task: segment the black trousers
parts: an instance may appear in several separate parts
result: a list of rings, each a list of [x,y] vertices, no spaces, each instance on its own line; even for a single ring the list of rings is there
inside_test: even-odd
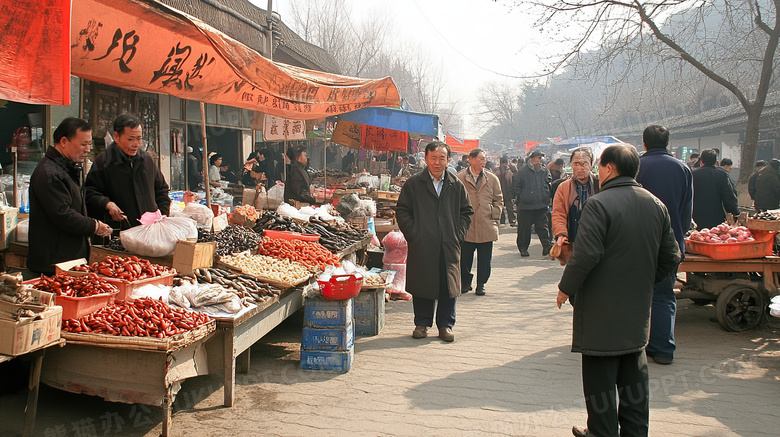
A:
[[[617,356],[600,356],[582,355],[582,381],[588,415],[587,428],[595,437],[625,437],[648,436],[649,422],[649,386],[646,355],[643,350],[635,353]]]
[[[500,220],[500,224],[505,224],[507,218],[510,224],[514,224],[516,221],[515,212],[515,208],[514,203],[512,198],[508,196],[504,196],[504,208],[503,208]]]
[[[486,284],[491,274],[491,267],[493,246],[493,242],[475,243],[464,241],[461,244],[461,278],[462,288],[466,288],[471,285],[474,276],[471,272],[474,259],[474,252],[477,251],[477,284],[482,285]]]
[[[531,240],[531,225],[533,224],[536,233],[543,247],[549,249],[552,245],[550,239],[549,230],[547,224],[547,208],[532,210],[518,210],[517,219],[517,238],[516,243],[519,251],[527,251]]]
[[[413,297],[414,322],[416,326],[422,326],[431,327],[433,324],[435,310],[436,325],[440,328],[448,327],[452,328],[454,326],[456,317],[456,304],[457,298],[450,297],[447,278],[446,269],[444,261],[444,254],[440,252],[439,279],[438,306],[436,299]]]

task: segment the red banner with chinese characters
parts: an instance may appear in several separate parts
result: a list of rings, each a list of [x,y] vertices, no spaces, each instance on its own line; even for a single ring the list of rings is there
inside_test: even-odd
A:
[[[396,106],[400,104],[398,92],[391,79],[361,79],[314,71],[270,61],[256,52],[197,19],[152,0],[74,0],[71,39],[73,75],[107,84],[135,90],[173,95],[185,99],[245,108],[290,119],[307,120],[348,112],[367,106]]]
[[[0,98],[23,103],[65,105],[70,104],[70,0],[16,0],[3,2],[0,8],[0,86]]]
[[[452,135],[447,134],[445,140],[446,144],[450,146],[451,152],[456,153],[467,154],[472,150],[468,146],[455,137],[451,136]]]
[[[393,151],[406,152],[408,145],[408,133],[403,131],[392,130],[369,125],[361,125],[361,147],[375,151]]]

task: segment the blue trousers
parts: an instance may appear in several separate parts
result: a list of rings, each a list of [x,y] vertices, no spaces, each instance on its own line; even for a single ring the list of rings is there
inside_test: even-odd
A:
[[[438,306],[436,306],[436,299],[413,297],[414,320],[415,326],[424,326],[429,327],[433,326],[434,312],[435,309],[436,323],[438,328],[448,327],[452,328],[455,323],[456,312],[455,310],[457,298],[451,298],[449,293],[448,284],[444,260],[444,254],[440,252],[439,282]]]
[[[649,425],[649,384],[647,366],[647,359],[643,351],[617,356],[596,356],[582,355],[582,381],[588,415],[587,427],[592,435],[602,437],[647,437]]]
[[[655,285],[653,294],[651,320],[650,336],[648,345],[646,349],[648,355],[671,359],[673,358],[676,347],[674,336],[674,330],[677,304],[673,289],[676,278],[676,269],[675,273]]]
[[[464,241],[461,244],[461,281],[464,288],[471,285],[474,276],[471,272],[474,259],[474,252],[477,251],[477,284],[482,285],[486,284],[491,274],[491,266],[493,246],[493,242],[475,243]]]

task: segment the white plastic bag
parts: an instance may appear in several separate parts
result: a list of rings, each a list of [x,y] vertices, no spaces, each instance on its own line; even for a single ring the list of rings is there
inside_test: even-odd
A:
[[[205,230],[211,230],[214,216],[213,211],[206,206],[198,203],[189,203],[182,211],[183,216],[187,217],[195,221],[198,228]]]
[[[162,216],[158,210],[154,213],[144,213],[140,220],[142,225],[120,232],[120,239],[123,245],[128,252],[143,256],[160,257],[169,255],[173,253],[177,241],[192,238],[197,238],[197,227],[195,221],[186,217],[170,217]]]
[[[268,190],[267,195],[267,210],[273,210],[279,207],[284,201],[284,184],[277,184]]]

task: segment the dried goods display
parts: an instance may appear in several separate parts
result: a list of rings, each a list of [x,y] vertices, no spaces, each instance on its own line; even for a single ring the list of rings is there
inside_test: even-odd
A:
[[[242,205],[234,208],[234,213],[237,213],[248,219],[252,221],[256,221],[259,217],[258,211],[251,205]]]
[[[118,238],[112,238],[109,243],[105,245],[106,248],[112,250],[125,252],[126,250],[122,244],[120,239]]]
[[[258,253],[276,258],[281,258],[299,262],[313,270],[324,270],[328,265],[336,266],[340,265],[339,259],[324,247],[318,243],[299,240],[276,239],[272,238],[263,238],[258,247]]]
[[[217,257],[248,250],[253,251],[257,248],[260,238],[260,236],[249,228],[242,226],[230,225],[223,230],[216,233],[199,230],[198,242],[217,242],[217,248],[215,254]]]
[[[190,312],[184,309],[172,307],[161,301],[148,298],[144,298],[133,302],[118,301],[89,315],[76,319],[63,320],[62,329],[69,332],[79,333],[83,332],[109,335],[164,338],[184,333],[207,323],[211,320],[209,316],[203,313]]]
[[[699,231],[695,231],[689,235],[689,240],[707,243],[728,243],[749,242],[754,241],[752,233],[747,227],[741,226],[733,226],[726,223],[710,228],[704,228]]]
[[[320,235],[319,243],[333,253],[337,253],[362,240],[369,236],[368,232],[363,230],[357,230],[348,224],[341,222],[329,222],[321,220],[316,217],[311,217],[309,223],[305,223],[301,224],[292,219],[282,216],[275,212],[266,211],[258,220],[254,228],[256,232],[261,233],[264,229],[289,231],[307,234],[313,234]]]
[[[275,295],[281,294],[281,290],[259,281],[253,276],[246,274],[242,274],[219,268],[203,268],[194,270],[192,275],[184,275],[174,280],[174,285],[179,285],[183,282],[201,283],[208,284],[217,284],[232,291],[241,298],[247,298],[254,299],[255,302],[261,302],[269,299]]]
[[[752,218],[758,220],[766,220],[773,221],[780,220],[780,216],[776,213],[766,211],[762,211],[754,215]]]
[[[101,294],[106,294],[118,292],[118,288],[113,284],[101,278],[96,273],[91,273],[85,276],[72,276],[64,273],[60,273],[51,277],[43,276],[40,279],[33,287],[39,290],[54,293],[61,296],[76,297],[86,297]]]
[[[310,275],[306,267],[299,263],[285,259],[277,259],[262,255],[250,255],[246,253],[231,255],[220,257],[219,261],[224,264],[230,267],[263,280],[267,280],[272,283],[283,284],[287,286],[294,286],[308,279]]]
[[[109,256],[103,261],[98,263],[96,262],[89,265],[82,265],[74,267],[70,270],[98,273],[103,276],[130,281],[134,281],[161,276],[168,274],[175,274],[177,270],[167,267],[158,265],[144,259],[134,256],[125,257],[117,256]]]
[[[45,311],[45,306],[33,295],[32,290],[28,285],[22,283],[22,277],[21,273],[9,274],[4,272],[0,276],[0,320],[7,319],[16,321],[26,317],[40,318],[40,312]],[[3,302],[13,304],[9,309],[7,305],[2,305]]]

